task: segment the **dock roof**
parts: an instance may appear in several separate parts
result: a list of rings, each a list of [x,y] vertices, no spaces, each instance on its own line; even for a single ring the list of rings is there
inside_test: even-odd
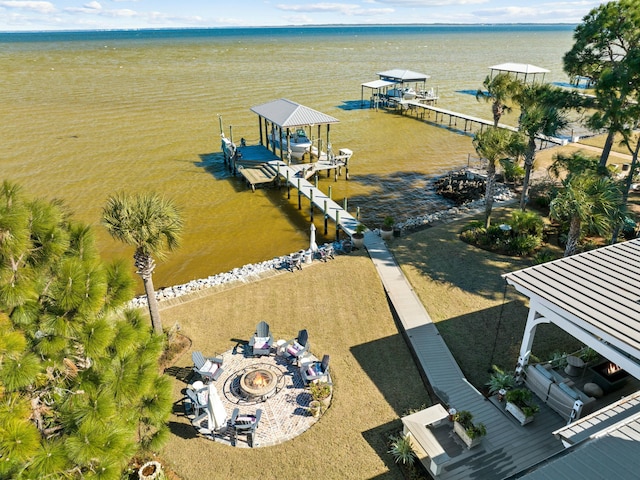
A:
[[[398,83],[407,82],[423,82],[427,80],[430,76],[425,74],[403,69],[393,69],[386,71],[382,72],[378,72],[377,75],[383,80],[393,81]]]
[[[255,113],[281,128],[291,128],[316,125],[339,123],[339,120],[331,116],[283,98],[256,106],[250,108]]]
[[[532,74],[549,73],[550,71],[546,69],[533,65],[529,64],[515,63],[505,63],[501,64],[488,67],[492,70],[495,70],[508,72],[528,74]]]

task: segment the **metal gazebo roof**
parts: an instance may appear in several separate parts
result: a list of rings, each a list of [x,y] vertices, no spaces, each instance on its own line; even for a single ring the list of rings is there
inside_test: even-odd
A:
[[[530,299],[530,311],[535,311],[538,318],[543,318],[555,324],[640,379],[640,238],[612,245],[503,275],[507,282]]]
[[[410,82],[425,82],[431,76],[421,73],[415,72],[410,70],[398,69],[394,69],[386,71],[377,73],[381,80],[393,81],[397,83]]]
[[[524,74],[524,80],[527,81],[527,76],[532,75],[535,82],[536,75],[542,74],[543,81],[545,74],[550,72],[549,70],[533,65],[529,64],[515,63],[504,63],[489,67],[492,72],[492,76],[494,71],[500,72],[515,73],[516,79],[520,74]]]
[[[272,123],[282,128],[290,128],[338,123],[339,120],[331,116],[283,98],[250,108],[252,111]]]

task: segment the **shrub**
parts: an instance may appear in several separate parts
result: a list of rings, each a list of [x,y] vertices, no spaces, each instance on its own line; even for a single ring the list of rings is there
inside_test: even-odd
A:
[[[539,411],[539,406],[532,402],[532,394],[529,390],[522,388],[512,390],[508,391],[505,398],[509,402],[515,405],[528,417],[532,416]]]
[[[323,400],[327,398],[331,395],[331,386],[326,383],[317,382],[310,385],[310,392],[313,400],[319,401]]]
[[[500,389],[508,390],[514,387],[514,376],[510,373],[506,373],[501,369],[494,365],[493,367],[494,373],[492,373],[489,380],[486,384],[489,388],[489,393],[493,394],[497,393]]]
[[[524,177],[525,171],[523,167],[516,162],[510,158],[504,158],[499,161],[502,168],[505,180],[514,184],[521,183]]]
[[[413,465],[416,458],[416,455],[411,446],[409,437],[404,435],[390,437],[391,443],[391,447],[388,453],[392,454],[396,463],[402,463],[406,465]]]
[[[629,217],[625,217],[621,230],[621,234],[626,240],[630,240],[636,237],[636,231],[637,225],[635,221]]]
[[[484,424],[480,423],[474,424],[472,420],[473,420],[473,416],[470,411],[463,410],[455,414],[454,419],[457,422],[464,428],[468,436],[472,439],[486,435],[486,428]]]
[[[540,264],[555,260],[557,258],[555,254],[550,249],[544,248],[537,252],[533,259],[534,264]]]
[[[540,246],[541,242],[541,238],[531,235],[520,235],[509,240],[507,247],[509,252],[521,256],[525,256],[530,254],[536,250]]]
[[[517,235],[526,234],[541,237],[544,229],[544,222],[541,216],[535,212],[519,210],[515,210],[512,214],[509,224]]]

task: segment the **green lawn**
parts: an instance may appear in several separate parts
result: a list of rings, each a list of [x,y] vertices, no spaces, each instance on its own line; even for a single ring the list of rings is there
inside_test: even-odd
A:
[[[300,436],[281,445],[250,450],[229,447],[196,437],[189,423],[180,414],[180,400],[185,384],[178,375],[173,383],[177,414],[171,418],[172,438],[161,455],[184,480],[198,480],[205,478],[264,477],[264,472],[274,472],[271,478],[318,477],[325,479],[359,478],[402,479],[401,475],[387,451],[386,438],[400,429],[400,418],[407,410],[429,403],[427,390],[393,319],[379,279],[371,261],[362,253],[338,257],[326,264],[316,263],[300,272],[279,274],[259,281],[201,294],[162,311],[165,328],[179,322],[183,332],[193,340],[192,349],[177,361],[177,367],[191,367],[190,352],[199,349],[206,354],[225,351],[240,341],[248,339],[258,321],[267,320],[276,338],[293,338],[300,328],[308,328],[313,352],[317,357],[329,352],[334,383],[334,403],[317,424]],[[529,266],[529,261],[490,253],[465,244],[458,239],[458,232],[467,219],[428,228],[391,241],[392,250],[468,379],[481,390],[488,379],[492,362],[508,370],[514,369],[528,312],[524,297],[506,285],[500,274]],[[546,359],[555,351],[574,351],[581,345],[554,326],[543,325],[538,328],[533,354]],[[496,222],[509,210],[497,209],[494,218]]]
[[[185,480],[244,478],[315,478],[332,479],[357,478],[401,479],[402,475],[387,452],[386,437],[402,428],[399,419],[408,409],[429,403],[428,394],[404,341],[397,330],[379,279],[371,261],[363,254],[338,257],[325,264],[317,263],[294,273],[284,273],[259,281],[200,296],[192,301],[162,310],[162,317],[166,328],[178,321],[183,332],[193,340],[192,349],[176,362],[178,367],[191,368],[190,351],[200,350],[207,354],[224,351],[236,345],[238,340],[247,340],[260,320],[268,321],[275,338],[293,339],[301,328],[308,328],[312,352],[317,356],[327,353],[331,355],[330,367],[334,383],[333,405],[313,427],[298,437],[281,445],[255,449],[233,448],[194,436],[194,428],[178,413],[171,418],[172,439],[162,452],[163,459]],[[174,382],[175,412],[180,412],[181,391],[186,384],[177,377]]]

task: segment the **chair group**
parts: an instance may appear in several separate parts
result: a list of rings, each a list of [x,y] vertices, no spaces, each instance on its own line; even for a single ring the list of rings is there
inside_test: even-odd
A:
[[[192,360],[194,364],[193,371],[197,373],[205,380],[217,380],[223,372],[222,363],[223,365],[223,359],[219,357],[204,357],[200,351],[194,351],[192,354]]]

